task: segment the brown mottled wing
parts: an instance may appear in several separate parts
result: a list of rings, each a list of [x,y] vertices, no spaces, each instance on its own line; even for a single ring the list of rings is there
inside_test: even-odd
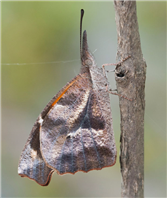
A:
[[[108,92],[106,96],[105,82],[104,85],[102,80],[103,88],[95,86],[92,81],[91,77],[86,74],[82,73],[69,89],[64,94],[61,99],[57,101],[46,115],[40,128],[40,132],[41,152],[47,166],[57,171],[58,174],[72,173],[73,174],[78,171],[82,171],[87,172],[94,169],[101,169],[104,167],[115,165],[116,155],[115,142],[113,142],[111,121],[111,114],[109,97]],[[99,92],[103,89],[102,94],[104,93],[104,99],[100,101],[103,96],[99,97]],[[107,119],[105,113],[104,115],[105,110],[109,111]],[[106,102],[105,101],[106,97],[108,97]],[[109,104],[105,103],[109,102]]]
[[[23,177],[27,177],[33,180],[34,180],[41,185],[44,186],[48,185],[50,181],[52,174],[54,170],[48,167],[43,159],[42,154],[41,156],[40,142],[39,138],[40,134],[40,126],[39,121],[42,117],[43,120],[47,114],[56,100],[60,100],[59,99],[64,92],[73,84],[73,82],[77,81],[78,78],[81,79],[80,75],[78,75],[70,82],[57,93],[47,105],[41,113],[37,119],[33,127],[29,137],[21,155],[18,167],[18,174]]]
[[[48,185],[50,181],[52,173],[54,172],[51,168],[47,167],[41,155],[39,137],[39,124],[36,122],[28,139],[24,149],[23,150],[20,159],[18,169],[18,174],[23,177],[27,177],[33,180],[34,180],[41,185],[44,186]]]

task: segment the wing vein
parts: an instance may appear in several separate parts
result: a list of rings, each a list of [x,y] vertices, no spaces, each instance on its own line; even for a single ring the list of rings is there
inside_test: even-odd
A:
[[[74,172],[73,165],[73,154],[74,156],[73,147],[73,135],[71,139],[72,143],[72,158],[71,156],[72,160],[71,167],[72,168],[72,172]]]
[[[84,162],[85,169],[87,172],[87,167],[85,154],[84,149],[83,139],[82,132],[82,127],[81,129],[81,140],[83,152]],[[82,120],[81,127],[83,122]],[[84,119],[83,118],[83,120],[84,120]]]
[[[91,126],[89,117],[89,113],[88,116],[88,121],[90,128],[89,128],[91,133],[91,137],[93,141],[94,147],[96,152],[97,158],[100,168],[101,168],[100,161],[100,159],[98,151],[93,137]],[[90,99],[89,97],[88,106],[88,110],[90,106]],[[92,93],[91,92],[91,94],[92,94]]]

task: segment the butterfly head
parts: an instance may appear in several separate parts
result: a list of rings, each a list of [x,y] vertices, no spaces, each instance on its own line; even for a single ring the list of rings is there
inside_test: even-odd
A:
[[[89,68],[96,65],[95,62],[93,55],[91,54],[88,48],[87,37],[86,29],[83,33],[82,47],[81,58],[82,68],[80,69],[85,70],[87,68]]]

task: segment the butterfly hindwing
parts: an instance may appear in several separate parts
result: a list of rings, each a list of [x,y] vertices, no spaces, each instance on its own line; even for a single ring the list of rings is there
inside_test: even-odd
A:
[[[115,143],[113,128],[110,101],[109,93],[106,89],[106,85],[108,85],[108,81],[106,77],[103,74],[102,68],[98,68],[97,66],[93,66],[90,68],[90,72],[93,84],[95,94],[96,102],[92,108],[95,109],[99,109],[98,111],[96,110],[96,112],[92,110],[94,114],[91,116],[96,117],[99,111],[101,115],[98,121],[101,125],[105,124],[105,128],[104,130],[100,130],[98,131],[102,133],[94,140],[98,141],[99,146],[98,148],[101,155],[102,162],[102,166],[105,167],[112,166],[114,165],[116,161],[117,153]],[[94,133],[96,133],[96,132],[93,128]]]
[[[42,155],[47,165],[58,172],[58,174],[72,173],[73,174],[78,171],[82,171],[87,172],[93,169],[100,169],[104,167],[113,165],[115,162],[115,151],[112,150],[112,145],[109,145],[111,141],[110,133],[110,129],[107,129],[108,125],[105,120],[104,116],[102,112],[101,105],[99,101],[98,88],[95,89],[91,79],[91,76],[85,73],[82,73],[76,78],[71,87],[70,86],[62,96],[61,99],[57,101],[46,115],[40,128],[40,133],[41,149]],[[105,89],[104,84],[103,85],[103,89]],[[104,102],[103,107],[105,104],[105,100]]]

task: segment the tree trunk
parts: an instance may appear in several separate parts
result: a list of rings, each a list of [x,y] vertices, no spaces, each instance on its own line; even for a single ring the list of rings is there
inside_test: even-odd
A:
[[[121,184],[122,191],[121,193],[122,197],[129,197],[133,198],[138,197],[144,197],[144,121],[145,99],[145,94],[144,92],[145,88],[146,68],[146,64],[143,58],[141,49],[137,18],[136,11],[136,1],[114,1],[115,11],[115,15],[117,30],[117,41],[118,43],[117,60],[121,60],[125,58],[130,54],[131,57],[116,67],[115,73],[115,77],[117,86],[118,94],[119,94],[128,98],[132,101],[126,99],[122,97],[119,97],[119,101],[121,117],[120,158],[120,163],[122,178],[122,186]]]

